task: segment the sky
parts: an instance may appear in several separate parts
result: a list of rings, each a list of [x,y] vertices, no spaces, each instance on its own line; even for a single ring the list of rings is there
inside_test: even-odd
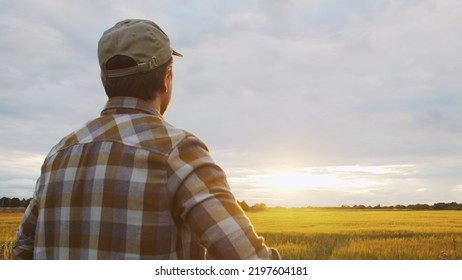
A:
[[[462,1],[454,0],[278,0],[108,1],[0,0],[0,98],[0,196],[31,198],[45,155],[61,138],[99,115],[107,99],[100,81],[96,50],[98,41],[104,31],[123,18],[140,18],[154,20],[169,35],[173,48],[185,56],[175,59],[173,97],[165,118],[171,125],[191,131],[207,144],[215,161],[224,169],[236,198],[251,204],[262,202],[268,205],[289,207],[357,205],[388,205],[462,201],[462,80],[460,76],[462,72]]]

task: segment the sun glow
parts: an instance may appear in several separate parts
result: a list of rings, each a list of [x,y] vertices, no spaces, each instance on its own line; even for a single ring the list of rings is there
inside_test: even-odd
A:
[[[381,195],[387,195],[387,187],[393,187],[404,179],[410,178],[408,182],[413,183],[411,175],[417,170],[414,164],[400,164],[398,165],[353,165],[299,166],[291,166],[287,165],[255,168],[239,168],[229,169],[228,176],[229,182],[237,197],[250,203],[267,203],[272,206],[283,206],[287,207],[305,205],[324,205],[355,204],[360,199],[372,201]],[[455,192],[462,191],[462,184],[453,188]],[[421,186],[420,194],[425,193]],[[339,203],[331,203],[335,200]]]
[[[348,179],[346,178],[340,178],[334,174],[318,174],[311,170],[304,169],[304,170],[274,171],[264,175],[259,175],[252,178],[261,186],[279,189],[280,190],[293,190],[305,188],[329,188],[352,187],[365,187],[370,185],[370,183],[365,181]]]

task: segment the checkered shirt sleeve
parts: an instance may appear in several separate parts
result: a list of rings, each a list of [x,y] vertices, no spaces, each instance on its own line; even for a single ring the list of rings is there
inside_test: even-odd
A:
[[[184,140],[173,150],[168,159],[169,167],[169,185],[176,190],[173,201],[173,210],[174,216],[187,226],[197,237],[197,241],[207,249],[207,259],[267,259],[272,258],[271,252],[264,244],[263,239],[257,236],[250,222],[237,203],[227,183],[225,174],[221,168],[214,163],[203,143],[195,137],[191,136]]]
[[[17,233],[17,238],[13,248],[15,257],[21,259],[249,259],[269,259],[280,258],[276,250],[268,248],[254,230],[250,222],[236,202],[226,180],[225,173],[212,159],[204,143],[193,135],[170,125],[146,103],[136,98],[118,97],[109,100],[101,116],[65,138],[53,148],[45,159],[32,201],[26,211]]]

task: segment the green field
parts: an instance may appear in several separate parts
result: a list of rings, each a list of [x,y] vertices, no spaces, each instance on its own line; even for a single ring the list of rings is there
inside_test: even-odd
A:
[[[294,259],[315,260],[332,259],[336,260],[347,259],[369,260],[373,259],[410,260],[462,259],[462,211],[418,211],[396,210],[356,210],[311,208],[309,209],[269,209],[265,211],[247,213],[254,225],[257,232],[265,238],[267,244],[278,249],[283,259]],[[0,258],[11,259],[11,245],[22,213],[0,213]]]

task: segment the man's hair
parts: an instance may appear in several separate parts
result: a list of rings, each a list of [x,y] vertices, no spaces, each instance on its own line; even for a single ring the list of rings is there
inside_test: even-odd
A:
[[[166,63],[152,70],[131,75],[119,77],[103,77],[103,83],[106,93],[109,98],[117,96],[127,96],[136,97],[147,101],[155,99],[155,94],[159,91],[165,90],[163,81],[167,72],[168,67],[173,62],[171,57]],[[129,67],[136,66],[137,64],[133,59],[127,56],[117,55],[106,62],[106,70],[112,70]]]

